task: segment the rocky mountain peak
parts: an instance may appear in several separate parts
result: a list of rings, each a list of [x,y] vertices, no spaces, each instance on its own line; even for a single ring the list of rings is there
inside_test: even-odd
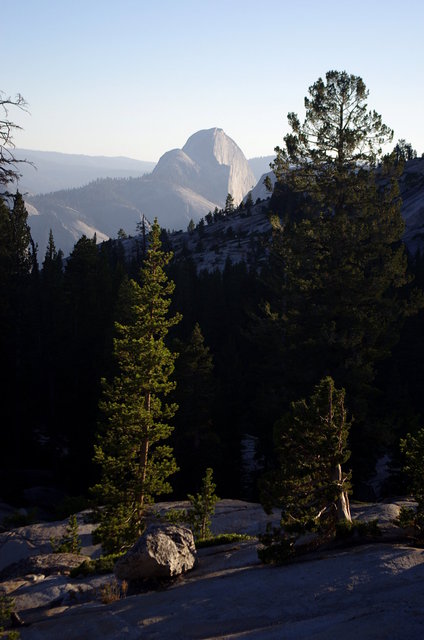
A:
[[[98,240],[115,237],[120,227],[132,235],[142,212],[151,221],[157,216],[162,227],[173,229],[185,229],[191,218],[196,222],[210,211],[224,207],[227,194],[231,193],[237,206],[255,183],[255,178],[243,153],[234,141],[220,127],[200,131],[190,136],[182,149],[173,149],[163,154],[152,173],[136,179],[126,180],[106,180],[92,182],[85,186],[71,191],[61,191],[26,198],[30,210],[30,224],[34,240],[39,244],[41,256],[48,242],[49,230],[52,229],[57,246],[66,254],[70,252],[76,240],[84,233],[91,238],[96,231]]]
[[[255,178],[243,153],[236,143],[220,128],[201,130],[190,136],[183,148],[182,151],[204,170],[210,172],[214,166],[228,167],[228,171],[215,172],[215,175],[225,176],[227,183],[224,196],[224,201],[227,193],[231,193],[236,203],[240,202],[244,196],[256,183]]]

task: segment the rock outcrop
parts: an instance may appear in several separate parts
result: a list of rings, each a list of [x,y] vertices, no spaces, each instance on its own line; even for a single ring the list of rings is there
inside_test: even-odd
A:
[[[188,571],[194,567],[196,560],[196,551],[192,531],[184,527],[168,524],[170,525],[153,525],[149,527],[131,549],[121,558],[116,562],[114,571],[116,576],[121,580],[134,581],[155,578],[172,578]]]
[[[40,575],[67,574],[73,569],[77,567],[86,560],[89,560],[89,557],[78,554],[68,553],[51,553],[39,555],[30,556],[10,565],[7,566],[0,571],[0,581],[7,579],[25,576],[30,574],[35,575]]]

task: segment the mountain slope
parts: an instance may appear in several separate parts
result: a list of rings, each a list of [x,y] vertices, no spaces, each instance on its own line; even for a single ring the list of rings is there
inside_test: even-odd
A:
[[[29,222],[42,259],[51,227],[57,244],[66,254],[71,251],[76,239],[81,236],[81,227],[97,233],[97,239],[116,236],[118,229],[123,228],[129,233],[134,233],[142,212],[150,219],[157,217],[162,227],[177,229],[185,228],[191,218],[196,221],[217,207],[223,207],[228,193],[232,193],[237,204],[256,182],[246,159],[236,143],[224,133],[222,129],[214,128],[198,132],[190,137],[183,149],[174,149],[163,155],[151,174],[141,178],[97,180],[82,188],[56,192],[45,195],[30,196],[26,199],[30,215]]]

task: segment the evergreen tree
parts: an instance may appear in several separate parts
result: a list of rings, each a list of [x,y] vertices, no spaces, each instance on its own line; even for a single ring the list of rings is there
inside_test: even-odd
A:
[[[175,432],[173,437],[177,458],[181,467],[178,479],[180,493],[186,493],[187,489],[192,487],[207,465],[219,463],[219,439],[214,429],[212,416],[216,390],[213,372],[214,365],[208,346],[206,346],[200,326],[196,323],[187,343],[177,340],[176,345],[179,355],[176,365],[175,376],[177,384],[175,396],[179,409],[175,419]]]
[[[215,505],[220,499],[215,493],[216,486],[213,480],[213,472],[212,468],[207,468],[202,482],[201,491],[194,496],[190,494],[187,496],[191,506],[187,513],[189,521],[194,531],[194,535],[197,540],[211,537],[211,518],[215,511]]]
[[[9,401],[3,418],[8,427],[3,445],[4,463],[8,466],[12,463],[24,463],[26,452],[32,452],[34,416],[29,417],[32,397],[36,398],[37,394],[32,395],[37,379],[34,375],[37,369],[38,346],[37,323],[37,282],[38,270],[35,246],[32,239],[28,222],[28,214],[21,194],[17,192],[15,196],[8,198],[6,202],[0,199],[0,295],[1,299],[0,312],[0,351],[1,355],[0,376],[3,392]],[[27,397],[27,402],[22,404],[22,397]],[[32,430],[28,427],[32,423]]]
[[[363,430],[377,364],[389,355],[407,313],[411,313],[416,303],[408,302],[405,288],[409,281],[405,251],[401,241],[403,231],[397,175],[389,159],[376,167],[383,143],[390,141],[392,133],[376,112],[367,110],[368,92],[361,78],[342,72],[327,72],[326,83],[320,78],[310,89],[310,98],[305,98],[306,116],[302,125],[295,113],[288,114],[292,132],[285,137],[286,149],[276,148],[277,156],[273,166],[277,179],[277,194],[295,193],[294,216],[284,208],[285,196],[279,200],[279,214],[284,222],[275,221],[269,269],[269,318],[278,336],[274,351],[279,362],[286,403],[294,397],[309,393],[315,382],[328,374],[347,389],[357,421],[357,443],[369,450]]]
[[[226,198],[224,212],[226,215],[230,214],[234,211],[235,207],[234,200],[233,196],[229,193],[228,193]]]
[[[399,139],[393,150],[395,157],[395,162],[405,162],[417,158],[417,153],[415,149],[413,149],[412,145],[404,139]]]
[[[109,372],[112,346],[113,316],[120,279],[119,273],[112,271],[105,246],[97,247],[95,237],[91,239],[83,236],[77,242],[66,264],[64,275],[65,317],[65,332],[66,338],[62,347],[62,355],[63,359],[61,380],[64,393],[62,399],[60,429],[68,451],[66,461],[62,460],[62,473],[67,476],[66,481],[72,483],[72,491],[85,491],[93,482],[92,450],[98,416],[98,404],[101,393],[101,376]],[[76,463],[82,472],[75,479],[73,471]]]
[[[245,203],[245,208],[248,215],[250,215],[253,204],[252,194],[250,190],[249,193],[247,195]]]
[[[145,506],[152,501],[154,496],[171,491],[167,479],[177,468],[170,446],[158,444],[170,436],[172,429],[168,422],[176,412],[176,405],[163,403],[161,399],[175,387],[170,379],[174,366],[175,355],[165,346],[165,339],[170,328],[179,321],[179,316],[167,317],[174,284],[167,279],[164,269],[172,256],[161,250],[160,227],[155,219],[149,238],[147,255],[141,273],[141,286],[133,280],[123,282],[120,293],[120,304],[123,310],[122,321],[115,324],[117,335],[114,341],[114,351],[118,372],[110,384],[104,383],[104,392],[100,406],[106,421],[100,431],[95,449],[95,462],[101,466],[101,481],[94,489],[105,507],[98,532],[104,549],[109,551],[123,548],[134,540],[142,531]]]
[[[296,113],[288,113],[288,119],[292,132],[284,136],[285,148],[276,147],[277,157],[272,165],[278,184],[287,184],[295,191],[306,194],[305,207],[308,199],[313,211],[330,211],[336,213],[343,211],[348,212],[353,206],[362,206],[368,185],[367,175],[381,155],[381,146],[393,139],[393,131],[383,124],[381,116],[367,108],[368,90],[360,77],[337,71],[329,71],[326,75],[326,84],[320,77],[309,89],[309,96],[304,101],[306,113],[304,123],[300,122]],[[360,187],[363,179],[365,183],[365,189]]]
[[[328,377],[321,380],[314,390],[308,402],[304,399],[292,403],[290,411],[275,424],[275,441],[279,463],[278,469],[262,481],[262,501],[266,510],[271,513],[272,508],[278,507],[282,508],[281,529],[277,537],[267,541],[278,546],[267,555],[273,556],[273,552],[280,549],[279,545],[283,542],[283,550],[289,553],[293,551],[293,543],[299,535],[307,531],[318,531],[324,538],[334,533],[336,524],[340,520],[351,521],[348,496],[350,475],[342,472],[342,465],[348,460],[350,453],[347,449],[347,440],[350,426],[344,404],[345,390],[337,390],[332,379]]]
[[[43,405],[43,420],[53,448],[59,448],[58,436],[60,432],[59,426],[63,419],[63,413],[60,406],[60,384],[64,365],[63,358],[63,347],[68,338],[65,330],[66,324],[65,301],[63,287],[63,254],[61,250],[57,251],[51,229],[41,272],[41,333],[42,347],[44,356],[41,370],[44,392]]]

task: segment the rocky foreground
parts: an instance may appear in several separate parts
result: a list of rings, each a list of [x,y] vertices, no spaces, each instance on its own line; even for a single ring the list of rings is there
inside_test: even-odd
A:
[[[0,535],[0,588],[15,598],[15,609],[26,626],[19,627],[22,640],[150,639],[291,639],[342,637],[346,639],[422,639],[424,635],[424,550],[409,545],[393,522],[403,502],[386,504],[353,505],[353,516],[364,521],[378,517],[383,534],[381,541],[319,552],[284,567],[261,566],[257,558],[257,540],[199,550],[197,564],[193,570],[166,586],[117,600],[109,604],[101,604],[101,594],[105,584],[113,584],[113,575],[71,579],[65,566],[72,566],[76,559],[49,555],[49,538],[62,535],[67,522],[33,525]],[[213,525],[214,532],[235,532],[255,535],[265,528],[267,518],[259,505],[225,499],[219,503]],[[83,524],[82,515],[79,519],[84,555],[94,557],[99,554],[99,548],[90,544],[93,525]],[[172,505],[162,504],[164,511]]]

